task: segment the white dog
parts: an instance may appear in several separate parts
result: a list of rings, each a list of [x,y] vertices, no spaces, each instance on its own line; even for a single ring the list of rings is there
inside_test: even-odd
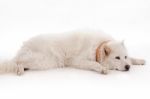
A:
[[[16,56],[12,60],[6,61],[0,63],[0,71],[3,72],[14,72],[18,74],[18,75],[22,75],[23,74],[25,70],[29,69],[30,70],[45,70],[58,67],[72,67],[81,69],[92,70],[100,73],[107,74],[109,69],[110,70],[114,70],[127,71],[129,70],[131,65],[144,65],[145,61],[141,59],[135,59],[128,56],[126,49],[123,43],[124,42],[118,42],[116,41],[111,37],[103,33],[99,32],[76,32],[74,33],[64,35],[56,35],[58,36],[50,35],[44,35],[38,36],[26,42]]]

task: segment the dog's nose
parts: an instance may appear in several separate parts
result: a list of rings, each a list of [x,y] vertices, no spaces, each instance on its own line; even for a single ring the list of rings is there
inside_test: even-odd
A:
[[[125,65],[125,69],[127,72],[130,68],[130,65]]]

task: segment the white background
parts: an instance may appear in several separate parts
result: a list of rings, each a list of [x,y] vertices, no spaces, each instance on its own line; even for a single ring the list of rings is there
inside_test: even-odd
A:
[[[150,99],[150,69],[149,65],[150,59],[150,35],[149,37],[150,29],[150,0],[0,0],[0,59],[9,59],[13,57],[22,44],[22,42],[27,40],[31,37],[39,34],[50,33],[56,33],[70,31],[80,29],[87,29],[102,30],[111,35],[115,38],[119,40],[124,40],[127,47],[131,56],[139,57],[146,59],[147,63],[145,66],[138,66],[132,67],[129,72],[122,72],[112,71],[106,76],[92,72],[73,69],[60,69],[44,71],[27,72],[24,76],[19,77],[13,74],[0,75],[0,99]]]

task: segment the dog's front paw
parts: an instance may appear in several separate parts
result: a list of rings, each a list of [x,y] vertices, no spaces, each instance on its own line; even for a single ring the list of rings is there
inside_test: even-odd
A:
[[[106,74],[104,75],[108,74],[108,68],[106,67],[102,67],[100,71],[101,74]]]
[[[146,61],[142,59],[139,59],[136,61],[137,65],[145,65]]]

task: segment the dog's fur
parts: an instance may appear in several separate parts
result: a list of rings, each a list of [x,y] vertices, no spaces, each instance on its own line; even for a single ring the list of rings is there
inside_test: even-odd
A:
[[[20,50],[16,56],[12,60],[6,61],[0,63],[0,71],[3,72],[14,72],[18,74],[18,75],[22,75],[26,69],[33,70],[44,70],[59,67],[72,67],[81,69],[92,70],[100,73],[107,74],[109,69],[110,70],[116,70],[125,71],[129,70],[131,64],[132,65],[144,65],[145,61],[140,59],[136,59],[129,57],[128,57],[126,49],[123,42],[119,42],[114,40],[113,38],[109,36],[104,33],[98,32],[76,32],[72,34],[53,36],[55,35],[42,35],[35,37],[24,43],[23,47]]]

